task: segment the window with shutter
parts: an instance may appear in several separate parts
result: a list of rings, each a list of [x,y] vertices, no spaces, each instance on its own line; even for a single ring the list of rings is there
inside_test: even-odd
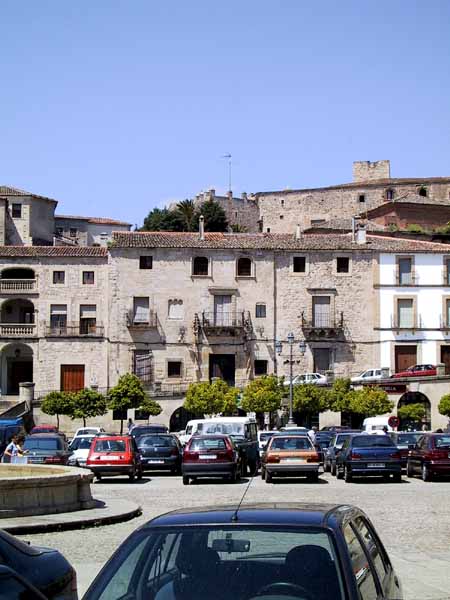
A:
[[[149,301],[149,297],[135,297],[133,303],[133,322],[136,324],[142,324],[149,323],[150,318]]]
[[[401,328],[414,328],[414,306],[413,299],[398,299],[398,306],[397,304],[398,312],[398,326]]]

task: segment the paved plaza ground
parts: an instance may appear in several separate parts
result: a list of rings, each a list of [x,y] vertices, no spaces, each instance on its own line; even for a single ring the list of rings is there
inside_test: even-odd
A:
[[[254,479],[244,502],[287,502],[316,501],[355,504],[362,508],[372,520],[390,555],[402,582],[406,600],[437,600],[450,598],[450,480],[426,483],[416,479],[406,479],[400,484],[365,479],[349,484],[323,473],[318,484],[307,483],[303,480],[279,480],[267,485],[259,476]],[[94,494],[103,499],[122,498],[138,502],[143,508],[143,516],[125,523],[76,531],[22,536],[34,544],[51,546],[61,551],[77,570],[80,597],[113,550],[137,527],[156,515],[175,509],[212,504],[237,503],[245,489],[245,480],[238,484],[229,484],[213,480],[201,481],[189,486],[182,486],[181,477],[161,474],[148,474],[141,482],[129,483],[126,478],[110,478],[93,485]]]

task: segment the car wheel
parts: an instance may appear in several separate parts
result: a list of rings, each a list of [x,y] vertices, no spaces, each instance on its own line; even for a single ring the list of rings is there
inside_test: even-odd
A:
[[[332,463],[330,468],[331,474],[332,476],[336,476],[336,463]]]
[[[307,476],[307,480],[311,482],[317,482],[319,478],[319,474],[316,472],[312,472],[314,473],[308,473]]]
[[[423,464],[421,473],[423,482],[424,481],[427,482],[432,480],[432,475],[431,475],[429,467],[425,464]]]
[[[183,475],[182,479],[183,483],[183,485],[189,485],[189,477]]]
[[[134,481],[136,474],[135,472],[131,473],[129,475],[129,481],[132,482]]]
[[[336,465],[334,465],[335,473],[337,479],[343,479],[344,475],[344,470],[342,470]]]
[[[330,472],[331,468],[329,464],[328,465],[328,461],[324,458],[323,469],[324,467],[324,472]]]
[[[272,474],[266,471],[265,475],[265,479],[266,483],[271,483],[272,481]]]
[[[401,473],[396,473],[393,475],[393,479],[395,483],[400,483],[402,482],[402,478]]]
[[[98,472],[95,476],[97,481],[101,481],[102,477],[103,476],[99,473]]]
[[[406,469],[406,473],[407,477],[412,478],[414,475],[413,471],[412,466],[409,460],[408,459]]]
[[[346,465],[344,468],[344,479],[346,483],[352,482],[352,475]]]
[[[137,478],[138,480],[142,480],[143,476],[143,470],[144,469],[140,468],[137,473]]]
[[[264,480],[266,479],[266,472],[264,468],[262,466],[261,471],[261,479]]]

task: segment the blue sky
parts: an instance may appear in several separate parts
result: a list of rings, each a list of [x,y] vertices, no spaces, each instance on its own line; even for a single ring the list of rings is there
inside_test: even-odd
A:
[[[427,2],[412,0],[345,1],[261,0],[189,0],[76,0],[0,0],[0,182],[59,199],[59,213],[112,216],[140,224],[150,208],[174,200],[186,198],[211,187],[223,192],[227,186],[227,167],[222,155],[232,152],[234,193],[319,186],[350,181],[352,161],[390,158],[393,177],[450,175],[450,3],[446,0]]]

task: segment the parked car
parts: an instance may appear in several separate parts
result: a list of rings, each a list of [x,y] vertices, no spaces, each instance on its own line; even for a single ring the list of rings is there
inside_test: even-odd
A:
[[[24,450],[28,451],[26,455],[29,463],[46,464],[56,464],[63,465],[67,464],[68,459],[71,453],[68,449],[66,440],[60,435],[56,433],[38,433],[26,437],[24,443]]]
[[[28,581],[12,569],[3,565],[0,565],[0,598],[6,600],[47,600],[47,598],[35,587]]]
[[[258,431],[258,443],[260,455],[261,455],[271,437],[276,434],[279,433],[278,430],[272,430],[270,431]]]
[[[320,431],[342,432],[351,430],[351,427],[343,425],[334,425],[330,426],[325,426],[320,429]]]
[[[369,383],[378,381],[383,379],[382,374],[381,368],[371,368],[373,369],[368,369],[364,371],[357,376],[351,378],[351,383]]]
[[[96,439],[96,436],[91,434],[92,435],[79,436],[75,437],[72,441],[69,446],[69,450],[71,453],[68,459],[68,465],[71,466],[82,467],[86,467],[87,460],[91,446],[93,440]]]
[[[274,476],[305,476],[311,481],[317,481],[319,475],[320,459],[319,454],[314,446],[308,436],[286,435],[280,436],[272,436],[263,455],[261,469],[261,477],[269,484]]]
[[[409,432],[393,431],[388,434],[396,445],[400,452],[402,469],[406,469],[409,452],[414,447],[418,440],[422,436],[422,432]]]
[[[157,424],[149,424],[147,425],[135,425],[131,430],[130,434],[135,440],[142,435],[157,434],[161,433],[164,434],[168,433],[168,429],[166,426]]]
[[[182,447],[177,437],[172,434],[151,434],[147,435],[139,436],[136,441],[141,457],[142,467],[143,471],[154,470],[169,470],[175,474],[181,474]]]
[[[58,427],[48,424],[41,424],[33,427],[30,432],[31,435],[41,433],[59,433]]]
[[[336,458],[339,453],[342,449],[343,443],[352,435],[360,433],[360,430],[346,430],[343,432],[335,432],[330,440],[328,447],[324,450],[323,463],[323,467],[325,472],[331,471],[331,473],[334,477],[336,474]]]
[[[415,447],[410,450],[407,461],[407,477],[413,477],[416,475],[420,475],[424,481],[431,481],[434,477],[439,475],[450,476],[450,433],[427,433],[420,436]]]
[[[357,434],[348,438],[344,443],[341,451],[336,458],[336,475],[338,479],[344,478],[346,482],[351,482],[354,476],[383,476],[386,480],[392,475],[395,482],[401,483],[401,458],[400,453],[391,438],[387,435],[380,436],[367,434]]]
[[[362,510],[351,505],[319,504],[247,504],[239,508],[234,504],[221,507],[213,506],[174,511],[155,518],[126,539],[105,565],[84,596],[84,600],[97,600],[120,597],[141,600],[150,598],[169,600],[184,599],[250,600],[264,599],[333,600],[390,599],[403,600],[401,584],[388,555],[370,520]]]
[[[94,474],[97,480],[101,480],[102,476],[121,475],[128,475],[131,482],[136,478],[141,479],[143,474],[140,454],[134,438],[130,436],[102,436],[96,438],[91,445],[87,460],[86,465]]]
[[[424,364],[422,365],[414,365],[403,371],[398,372],[392,375],[393,378],[409,377],[434,376],[438,373],[435,365],[429,364]]]
[[[184,449],[182,460],[182,468],[183,484],[188,485],[190,481],[202,477],[219,477],[234,482],[240,478],[243,470],[242,457],[232,438],[226,435],[215,434],[213,435],[193,436],[187,444]]]
[[[70,564],[61,553],[53,549],[34,546],[24,542],[0,529],[0,564],[16,571],[50,600],[78,600],[76,573]],[[4,591],[0,579],[0,593]],[[25,599],[34,598],[33,596],[24,596]]]
[[[75,433],[73,439],[77,438],[78,437],[84,437],[90,435],[95,435],[100,433],[104,433],[106,431],[101,427],[81,427],[83,428],[78,428]]]
[[[372,433],[376,432],[385,433],[386,428],[388,432],[395,431],[389,423],[390,417],[386,415],[380,415],[382,416],[369,417],[364,419],[363,424],[363,430],[368,433]]]
[[[328,385],[327,377],[319,373],[305,373],[307,374],[299,375],[295,376],[292,380],[293,385],[309,384],[320,385]],[[285,379],[283,383],[286,386],[290,386],[290,379]]]
[[[333,432],[326,432],[320,431],[315,434],[314,443],[315,447],[319,453],[320,462],[323,464],[326,449],[328,448],[334,435]]]
[[[280,428],[280,430],[276,433],[303,434],[308,434],[308,428],[299,426],[293,426],[295,427],[289,426],[285,426]]]

